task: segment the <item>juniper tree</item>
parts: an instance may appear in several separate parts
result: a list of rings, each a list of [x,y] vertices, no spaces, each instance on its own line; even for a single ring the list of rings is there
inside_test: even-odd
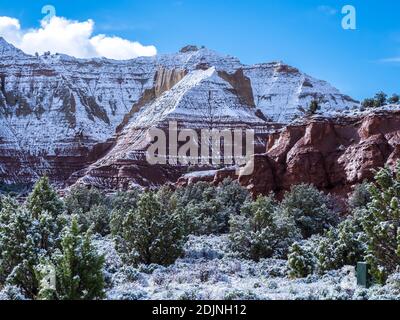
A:
[[[36,221],[38,225],[38,231],[41,236],[40,248],[50,254],[59,244],[59,240],[60,233],[66,223],[65,218],[63,215],[64,205],[54,188],[51,186],[47,177],[43,177],[37,182],[27,200],[26,205],[32,217],[32,219]]]
[[[294,218],[297,226],[301,231],[303,238],[308,238],[315,234],[321,234],[328,230],[333,226],[337,225],[338,219],[337,215],[333,211],[329,209],[330,202],[328,197],[311,185],[303,184],[292,187],[291,191],[286,193],[284,198],[280,206],[280,210],[282,210],[289,216]]]
[[[400,198],[400,162],[398,162],[394,172],[388,167],[382,169],[377,172],[375,178],[375,183],[371,185],[370,190],[372,200],[363,219],[363,227],[367,236],[368,246],[368,260],[372,267],[372,274],[377,282],[384,283],[389,275],[397,270],[400,263],[400,210],[399,206]]]
[[[302,243],[297,242],[292,245],[289,251],[288,258],[288,262],[289,276],[296,278],[304,278],[314,273],[317,263],[315,252],[315,247],[312,245],[315,245],[316,241],[307,240]]]
[[[134,264],[153,264],[168,265],[173,263],[182,253],[184,238],[183,230],[180,220],[174,212],[167,212],[163,209],[161,204],[156,195],[152,192],[146,192],[140,198],[138,202],[137,209],[129,212],[123,223],[123,231],[120,244],[117,246],[123,255],[125,261]]]
[[[393,94],[392,97],[389,98],[388,103],[393,104],[399,104],[400,100],[400,96],[397,94]]]
[[[238,253],[244,258],[252,259],[257,261],[263,258],[269,258],[274,257],[283,258],[287,255],[289,246],[300,237],[298,230],[293,219],[278,210],[278,205],[275,201],[272,195],[268,197],[259,197],[255,202],[248,202],[243,206],[241,214],[232,217],[230,221],[230,232],[229,236],[230,242],[230,247],[233,251]]]
[[[76,215],[78,218],[78,222],[84,232],[88,230],[92,227],[93,232],[99,233],[104,236],[110,233],[111,208],[110,199],[101,191],[95,188],[89,188],[82,186],[76,186],[71,189],[69,193],[65,198],[65,202],[66,210],[69,215]]]
[[[373,99],[365,99],[362,103],[362,107],[366,109],[371,109],[375,107],[376,106],[375,104],[375,100]]]
[[[319,104],[318,100],[312,100],[309,107],[309,113],[312,115],[316,114],[321,108]]]
[[[369,190],[370,186],[369,182],[364,182],[364,183],[357,185],[354,190],[349,199],[348,203],[351,209],[356,210],[354,209],[359,209],[366,208],[370,202],[371,200],[371,195]]]
[[[35,275],[35,267],[39,260],[39,256],[43,253],[40,250],[40,235],[37,224],[32,218],[31,214],[26,209],[21,207],[11,198],[8,198],[3,201],[3,207],[0,213],[0,282],[4,284],[9,284],[19,286],[27,297],[34,298],[37,293],[38,285]]]
[[[91,242],[91,233],[89,231],[82,235],[78,224],[77,217],[74,217],[70,227],[66,228],[62,240],[60,253],[54,255],[53,259],[56,271],[56,297],[60,300],[87,300],[100,299],[104,297],[104,278],[103,273],[104,257],[99,255]]]
[[[383,92],[380,92],[376,94],[374,99],[375,101],[375,107],[380,107],[384,106],[387,102],[387,94]]]
[[[125,192],[119,192],[113,197],[112,202],[112,210],[110,220],[110,228],[111,234],[115,237],[121,236],[122,232],[124,219],[126,218],[128,212],[137,209],[137,205],[140,195],[140,191],[135,189],[131,191]]]
[[[55,217],[63,213],[63,204],[56,192],[51,186],[47,177],[43,177],[36,183],[31,194],[29,196],[27,202],[27,207],[31,213],[34,219],[39,219],[40,213],[46,212],[52,216]]]
[[[194,234],[198,235],[209,234],[223,234],[229,232],[229,220],[231,216],[239,214],[242,207],[246,200],[250,198],[249,192],[238,184],[230,179],[226,179],[217,187],[205,182],[200,182],[182,189],[178,189],[175,194],[177,201],[177,211],[183,221],[187,234]]]

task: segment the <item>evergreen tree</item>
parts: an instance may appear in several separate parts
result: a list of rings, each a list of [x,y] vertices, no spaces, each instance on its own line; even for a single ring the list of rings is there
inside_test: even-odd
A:
[[[207,183],[202,182],[179,189],[175,192],[176,204],[176,210],[183,222],[187,234],[203,235],[214,234],[225,234],[229,232],[229,220],[231,216],[240,214],[241,207],[250,196],[249,192],[238,184],[230,179],[226,179],[217,187]]]
[[[103,192],[95,188],[89,188],[82,186],[75,186],[70,191],[68,195],[66,196],[65,201],[66,210],[69,215],[76,215],[78,218],[78,222],[83,232],[87,232],[91,227],[93,231],[104,236],[110,233],[111,207],[110,198],[106,196]]]
[[[251,259],[257,261],[263,258],[269,258],[273,257],[282,258],[286,257],[289,248],[300,236],[293,219],[277,210],[278,206],[271,194],[269,197],[259,197],[256,201],[247,203],[243,206],[241,215],[233,216],[230,221],[230,232],[229,236],[231,249],[239,254],[244,258]]]
[[[69,215],[73,215],[84,214],[90,211],[93,206],[98,205],[108,205],[108,199],[104,193],[99,190],[95,188],[86,188],[88,187],[78,185],[73,187],[66,196],[64,200],[67,212]]]
[[[315,115],[321,108],[319,104],[318,100],[314,100],[312,101],[311,102],[309,108],[309,112],[311,115]]]
[[[123,231],[123,222],[126,217],[128,212],[137,209],[137,205],[140,195],[140,190],[133,190],[128,192],[118,192],[112,200],[112,208],[110,224],[110,229],[111,233],[114,237],[118,237],[122,235]]]
[[[392,97],[389,98],[388,103],[391,104],[399,104],[400,100],[400,96],[397,94],[393,94]]]
[[[49,181],[47,177],[43,177],[35,184],[34,188],[27,201],[27,207],[33,216],[34,219],[39,219],[40,213],[46,212],[52,216],[55,217],[63,213],[63,203],[59,198],[56,192],[50,185]]]
[[[386,105],[387,101],[387,94],[384,93],[384,92],[380,92],[376,94],[374,99],[375,101],[375,107],[381,107],[385,105]]]
[[[337,225],[338,221],[338,216],[333,211],[329,209],[330,201],[328,197],[311,185],[302,184],[292,187],[291,191],[286,193],[284,198],[281,204],[280,209],[284,211],[286,215],[293,217],[304,238],[308,238],[315,234],[322,234],[333,226]]]
[[[168,265],[173,263],[182,253],[184,238],[181,222],[173,212],[167,212],[163,210],[162,205],[156,195],[152,192],[147,192],[139,198],[137,209],[129,212],[123,223],[123,235],[121,238],[121,243],[117,246],[123,254],[124,259],[129,263],[138,264],[153,264]]]
[[[246,201],[251,199],[251,196],[248,190],[240,185],[237,181],[233,181],[233,180],[229,178],[224,180],[217,188],[217,198],[221,203],[225,209],[229,211],[228,215],[235,215],[240,214],[242,207]]]
[[[103,273],[104,257],[98,255],[96,250],[91,243],[91,233],[87,232],[85,235],[81,235],[79,226],[76,216],[72,221],[71,226],[66,229],[62,239],[61,248],[61,252],[55,255],[53,259],[55,261],[56,275],[56,295],[59,300],[87,300],[100,299],[104,297],[104,278]]]
[[[350,197],[348,202],[351,209],[359,209],[366,208],[370,202],[371,200],[371,195],[369,190],[370,186],[370,184],[366,182],[363,183],[355,187],[354,191]]]
[[[387,167],[378,171],[375,177],[375,182],[370,189],[372,200],[363,219],[363,226],[367,237],[368,245],[368,260],[372,267],[372,274],[377,282],[384,283],[389,275],[397,270],[400,263],[400,210],[399,206],[400,196],[400,163],[399,161],[394,172]]]
[[[315,255],[315,249],[312,245],[308,245],[315,242],[308,240],[303,243],[304,244],[298,243],[294,243],[292,247],[290,248],[288,256],[288,263],[289,275],[293,278],[304,278],[314,273],[317,263]]]
[[[370,109],[375,108],[376,104],[375,106],[375,100],[373,99],[365,99],[362,103],[362,107],[366,109]]]
[[[39,249],[40,236],[37,224],[32,218],[30,213],[26,209],[22,208],[11,198],[7,198],[3,203],[3,208],[0,213],[0,283],[19,286],[27,297],[34,298],[37,293],[38,285],[35,275],[35,267],[38,262],[41,253]]]

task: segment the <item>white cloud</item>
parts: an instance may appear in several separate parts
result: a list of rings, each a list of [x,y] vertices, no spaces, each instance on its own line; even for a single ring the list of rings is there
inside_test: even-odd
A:
[[[330,15],[335,15],[339,12],[338,11],[337,9],[330,6],[325,5],[321,5],[318,7],[318,11],[319,11],[325,14]]]
[[[84,22],[74,21],[61,17],[54,17],[49,21],[42,20],[40,28],[35,29],[23,30],[18,20],[10,17],[0,17],[0,36],[4,37],[6,40],[27,53],[32,54],[37,52],[41,54],[48,51],[55,53],[62,53],[81,58],[103,57],[121,60],[134,58],[140,56],[153,56],[158,52],[154,46],[145,46],[137,42],[134,42],[114,36],[110,37],[102,34],[93,36],[94,25],[94,21],[90,19]]]
[[[386,63],[399,63],[400,61],[400,57],[394,57],[390,58],[387,58],[379,60],[379,62]]]

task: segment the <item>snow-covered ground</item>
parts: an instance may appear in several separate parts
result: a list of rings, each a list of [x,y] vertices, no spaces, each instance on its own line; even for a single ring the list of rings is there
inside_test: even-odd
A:
[[[153,265],[136,268],[124,266],[109,239],[96,239],[96,245],[99,251],[106,256],[107,299],[118,300],[180,300],[184,299],[195,300],[301,300],[325,300],[400,299],[400,275],[396,275],[391,278],[387,286],[368,289],[357,287],[354,267],[346,267],[323,276],[311,276],[305,279],[291,279],[287,277],[286,261],[280,260],[268,259],[257,262],[239,259],[227,250],[227,236],[210,236],[208,237],[191,237],[185,247],[184,257],[171,266],[165,267]]]

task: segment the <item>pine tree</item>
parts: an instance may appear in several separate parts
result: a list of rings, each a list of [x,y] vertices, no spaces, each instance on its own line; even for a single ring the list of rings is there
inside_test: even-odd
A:
[[[183,243],[184,237],[182,228],[179,218],[172,212],[167,212],[163,209],[161,204],[156,195],[152,192],[147,192],[140,197],[137,209],[129,212],[123,223],[123,232],[122,241],[118,247],[123,254],[124,258],[128,263],[139,264],[153,264],[168,265],[174,263],[177,258],[182,254]]]
[[[38,285],[35,275],[35,267],[39,260],[40,252],[39,248],[40,236],[37,224],[32,218],[30,213],[25,209],[20,207],[14,200],[7,198],[3,203],[3,208],[0,213],[0,283],[19,286],[27,297],[34,298],[37,293]]]
[[[77,221],[77,217],[74,217],[72,221],[71,226],[66,229],[62,239],[61,247],[62,247],[61,253],[55,256],[55,260],[57,285],[57,298],[61,300],[87,300],[100,299],[104,297],[104,278],[103,273],[104,257],[98,255],[91,242],[91,235],[89,231],[84,235],[80,235],[80,228]]]
[[[59,198],[56,192],[50,185],[49,181],[47,177],[43,177],[35,184],[34,188],[27,201],[27,207],[35,219],[39,219],[39,216],[44,212],[46,212],[55,218],[63,212],[63,203]]]
[[[351,209],[356,210],[354,209],[359,209],[366,208],[370,202],[371,200],[371,195],[369,190],[370,186],[370,184],[366,182],[360,184],[355,187],[354,191],[350,197],[348,203]]]
[[[372,273],[376,281],[380,283],[384,283],[389,275],[397,270],[400,263],[400,210],[399,206],[400,198],[400,162],[398,162],[394,173],[387,167],[380,170],[375,177],[375,182],[370,189],[372,200],[363,219],[363,227],[367,236],[368,246],[368,260],[372,267]]]

